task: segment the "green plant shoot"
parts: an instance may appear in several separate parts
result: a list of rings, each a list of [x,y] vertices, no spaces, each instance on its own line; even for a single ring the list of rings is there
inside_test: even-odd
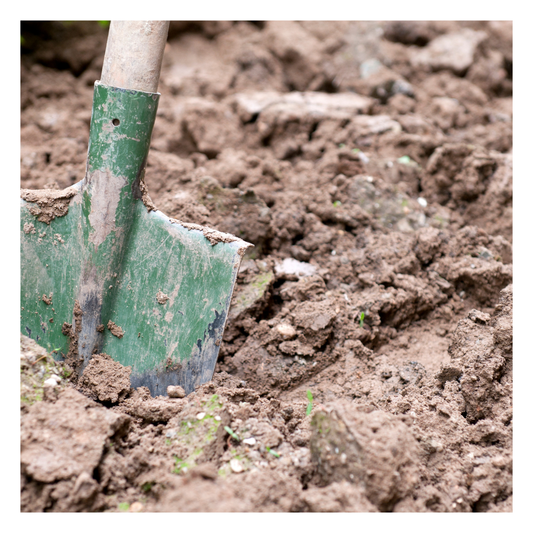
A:
[[[224,426],[224,428],[229,435],[233,438],[238,441],[240,441],[240,439],[236,433],[228,426]]]
[[[364,323],[365,313],[363,312],[361,312],[359,319],[359,327],[362,328],[364,327]]]
[[[312,410],[313,406],[313,395],[311,391],[312,390],[307,390],[308,405],[307,406],[306,412],[306,416],[309,416]]]
[[[267,452],[273,455],[278,458],[280,458],[280,455],[269,447],[267,446],[266,448]]]

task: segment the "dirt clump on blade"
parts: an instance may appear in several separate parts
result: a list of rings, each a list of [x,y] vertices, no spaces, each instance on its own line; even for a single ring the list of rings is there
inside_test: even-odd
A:
[[[130,392],[131,386],[130,379],[131,367],[125,367],[119,363],[114,361],[108,354],[94,354],[89,363],[78,380],[78,390],[94,400],[116,404]]]
[[[76,194],[75,190],[70,188],[62,191],[52,190],[33,191],[31,190],[21,190],[21,198],[30,203],[27,210],[40,221],[48,224],[55,218],[67,215],[70,199]]]
[[[41,331],[24,331],[21,340],[21,510],[29,511],[192,512],[513,512],[513,63],[511,22],[483,21],[171,21],[160,84],[161,96],[143,183],[143,202],[192,229],[200,227],[212,245],[232,234],[255,245],[245,253],[237,278],[213,379],[187,395],[178,388],[169,388],[167,396],[152,397],[146,387],[131,388],[130,371],[105,354],[95,354],[79,377],[78,348],[82,313],[76,303],[71,323],[65,322],[66,360],[34,343]],[[20,230],[37,241],[51,219],[68,211],[71,187],[84,178],[94,81],[99,78],[107,29],[99,24],[76,22],[23,23],[21,71],[21,188],[35,219]],[[53,312],[59,298],[52,287],[38,295],[42,308]],[[122,337],[122,328],[106,318],[97,331]],[[161,289],[154,297],[159,309],[172,296]]]

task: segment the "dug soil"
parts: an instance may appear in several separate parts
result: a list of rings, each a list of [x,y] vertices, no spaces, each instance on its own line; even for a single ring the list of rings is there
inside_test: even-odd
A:
[[[277,512],[510,512],[512,503],[512,23],[488,22],[212,22],[171,23],[160,83],[161,98],[145,179],[154,206],[173,218],[231,233],[255,245],[243,260],[213,380],[187,396],[176,388],[169,397],[152,398],[146,388],[131,388],[129,371],[105,354],[96,355],[81,377],[25,337],[21,337],[21,511],[188,512],[226,511]],[[31,23],[22,23],[21,188],[62,190],[84,178],[94,82],[100,77],[108,29],[95,23]]]

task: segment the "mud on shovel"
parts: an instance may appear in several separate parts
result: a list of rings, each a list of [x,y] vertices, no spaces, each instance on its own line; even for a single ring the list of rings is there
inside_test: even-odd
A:
[[[21,199],[21,332],[76,366],[80,375],[94,354],[104,352],[123,365],[132,367],[131,382],[134,387],[147,386],[152,395],[165,395],[167,385],[181,385],[187,393],[212,378],[234,285],[242,256],[249,244],[236,237],[197,225],[182,223],[169,218],[155,208],[146,191],[144,174],[159,97],[157,92],[163,52],[168,32],[168,22],[155,21],[129,22],[111,22],[101,80],[95,83],[86,172],[84,179],[65,190],[22,190]]]

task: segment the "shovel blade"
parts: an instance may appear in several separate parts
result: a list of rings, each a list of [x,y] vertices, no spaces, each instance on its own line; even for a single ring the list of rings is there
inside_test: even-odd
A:
[[[159,211],[148,211],[142,201],[137,201],[127,246],[116,272],[110,272],[111,282],[98,297],[98,314],[88,328],[86,319],[84,330],[98,336],[99,351],[107,354],[125,366],[132,366],[131,381],[134,387],[147,386],[153,396],[166,394],[167,385],[180,385],[189,393],[212,378],[221,342],[233,290],[241,259],[249,244],[235,237],[198,226],[180,223],[167,217]],[[81,182],[70,189],[75,192],[68,202],[68,212],[45,222],[40,222],[30,210],[36,203],[21,201],[21,331],[61,358],[77,357],[77,347],[86,341],[81,334],[79,308],[76,304],[83,271],[87,237],[81,223],[82,207]],[[80,361],[82,371],[88,361]]]

